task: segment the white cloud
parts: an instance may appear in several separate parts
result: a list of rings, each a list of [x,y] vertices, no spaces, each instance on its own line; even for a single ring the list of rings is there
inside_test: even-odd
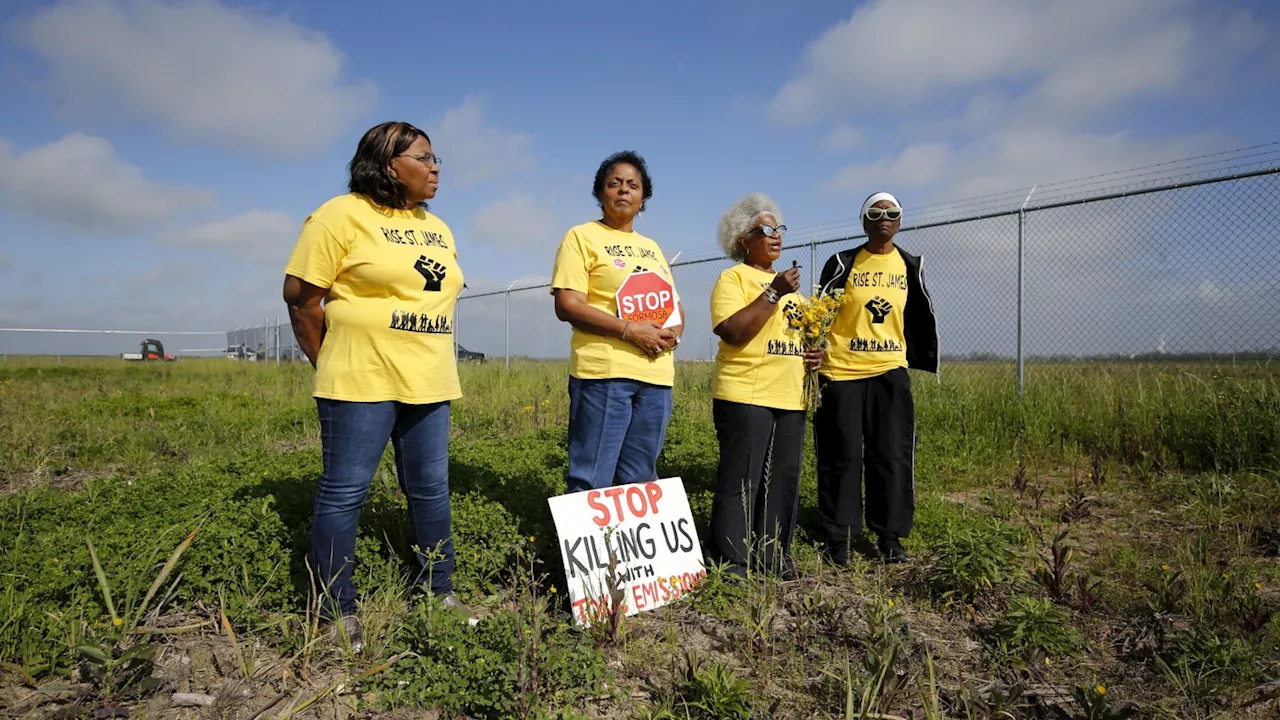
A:
[[[951,154],[950,148],[944,144],[921,144],[907,147],[895,160],[850,165],[837,172],[828,185],[833,189],[861,192],[871,186],[913,189],[929,185],[939,179],[940,174],[947,170]],[[863,194],[869,194],[874,190],[868,190]]]
[[[323,34],[296,25],[286,19],[269,17],[242,8],[232,9],[214,0],[66,0],[7,27],[9,40],[30,49],[50,66],[54,90],[70,111],[88,116],[117,115],[157,122],[178,136],[234,148],[285,154],[316,148],[334,138],[372,107],[378,92],[370,81],[347,83],[342,80],[343,57]]]
[[[102,138],[73,133],[55,142],[14,155],[9,141],[0,139],[0,201],[10,208],[83,231],[105,234],[120,234],[140,231],[193,207],[210,203],[213,197],[206,191],[168,186],[146,179],[139,168],[122,160],[109,142]]]
[[[863,133],[855,127],[848,125],[841,125],[830,131],[824,138],[821,144],[824,149],[836,151],[844,151],[854,149],[863,142]]]
[[[475,243],[507,250],[518,250],[536,247],[550,247],[557,241],[555,219],[553,213],[537,202],[530,193],[515,193],[506,197],[493,201],[481,209],[473,220],[472,232]]]
[[[454,176],[460,185],[467,186],[502,176],[532,170],[537,163],[528,148],[533,136],[525,133],[503,130],[485,123],[483,99],[468,95],[461,105],[448,111],[429,128],[424,128],[432,138],[433,149],[444,158],[443,181],[446,185]]]
[[[800,72],[780,89],[770,107],[776,120],[801,124],[844,111],[867,116],[959,96],[989,83],[1031,84],[1030,96],[1053,108],[1076,111],[1101,107],[1138,93],[1178,91],[1199,73],[1210,74],[1263,44],[1263,32],[1248,11],[1198,7],[1192,0],[1120,0],[1086,8],[1073,0],[1052,0],[1030,3],[1020,0],[972,0],[962,3],[940,0],[872,0],[820,36],[807,47]]]
[[[156,236],[155,240],[161,244],[194,249],[228,249],[237,254],[251,259],[265,261],[277,261],[282,266],[300,230],[300,223],[286,213],[276,211],[254,210],[231,217],[215,220],[199,226],[176,232]]]

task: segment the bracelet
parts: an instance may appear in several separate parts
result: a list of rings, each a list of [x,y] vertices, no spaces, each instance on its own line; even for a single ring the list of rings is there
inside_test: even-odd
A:
[[[771,286],[767,286],[764,291],[767,301],[771,304],[776,304],[779,300],[779,293]]]
[[[629,329],[630,321],[627,321],[624,327],[621,335],[621,339],[625,340],[626,338],[626,334],[628,327]]]

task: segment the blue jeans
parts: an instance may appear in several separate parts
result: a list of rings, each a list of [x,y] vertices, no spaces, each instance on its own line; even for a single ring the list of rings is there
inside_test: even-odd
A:
[[[406,497],[420,571],[417,581],[427,583],[436,595],[451,592],[454,561],[448,481],[448,448],[450,428],[450,402],[416,405],[393,402],[349,402],[317,398],[322,441],[323,473],[315,500],[311,536],[311,559],[320,587],[323,616],[329,619],[355,613],[357,596],[351,577],[361,509],[389,438],[394,446],[398,481]],[[437,552],[430,562],[423,553]]]
[[[579,379],[571,376],[569,380],[568,476],[567,491],[572,492],[611,487],[611,485],[650,481],[657,478],[656,464],[663,445],[672,406],[672,388],[626,379]]]

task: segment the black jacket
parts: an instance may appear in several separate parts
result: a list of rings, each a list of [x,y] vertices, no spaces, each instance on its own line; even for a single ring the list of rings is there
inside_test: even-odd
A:
[[[930,297],[924,283],[921,258],[897,247],[907,269],[907,303],[904,309],[904,332],[908,367],[937,374],[939,370],[939,340],[936,317]],[[863,246],[837,252],[831,256],[825,265],[820,276],[819,286],[823,294],[845,287],[857,253]]]

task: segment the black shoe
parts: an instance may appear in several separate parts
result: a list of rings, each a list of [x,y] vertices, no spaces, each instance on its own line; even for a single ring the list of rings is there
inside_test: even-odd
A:
[[[793,559],[789,556],[782,559],[779,565],[777,575],[780,580],[789,582],[798,579],[798,573]]]
[[[885,563],[894,564],[907,562],[909,558],[898,538],[886,536],[879,539],[878,545],[878,549]]]
[[[826,552],[827,557],[830,562],[837,567],[843,568],[848,567],[850,563],[849,548],[847,542],[842,541],[838,543],[831,543],[827,545]]]

